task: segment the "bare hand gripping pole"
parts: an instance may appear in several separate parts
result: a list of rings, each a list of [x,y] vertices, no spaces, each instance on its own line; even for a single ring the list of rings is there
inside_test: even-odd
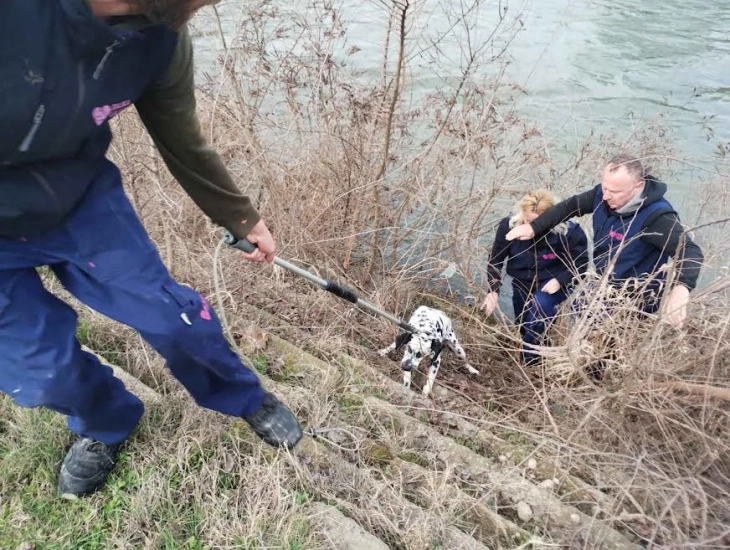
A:
[[[322,279],[309,272],[275,256],[274,263],[277,265],[318,285],[324,290],[388,320],[405,330],[412,333],[417,333],[418,331],[407,323],[388,313],[358,298],[354,292],[329,280]],[[227,230],[224,236],[224,242],[228,245],[248,253],[254,252],[257,246],[245,239],[238,239]]]

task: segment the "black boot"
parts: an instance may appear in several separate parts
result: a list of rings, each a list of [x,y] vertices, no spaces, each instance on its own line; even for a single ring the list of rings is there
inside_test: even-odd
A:
[[[268,444],[274,447],[282,446],[292,450],[302,437],[303,433],[301,426],[289,408],[271,394],[265,391],[262,407],[254,413],[244,418],[256,434]]]
[[[103,485],[114,466],[116,457],[119,450],[120,444],[108,446],[101,442],[90,438],[81,438],[73,445],[65,457],[61,468],[59,480],[59,492],[63,498],[74,499],[95,492]]]

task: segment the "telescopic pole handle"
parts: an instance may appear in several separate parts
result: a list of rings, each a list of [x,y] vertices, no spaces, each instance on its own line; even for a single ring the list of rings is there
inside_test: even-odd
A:
[[[237,239],[233,234],[228,231],[226,231],[224,235],[224,242],[230,246],[248,253],[254,252],[257,248],[257,246],[246,239]]]

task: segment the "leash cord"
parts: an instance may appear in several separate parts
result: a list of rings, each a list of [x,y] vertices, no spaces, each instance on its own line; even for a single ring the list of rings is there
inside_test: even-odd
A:
[[[342,432],[350,436],[353,441],[357,441],[356,437],[350,432],[342,428],[327,428],[323,429],[311,428],[309,430],[305,430],[304,434],[316,440],[318,439],[327,443],[345,452],[355,453],[359,451],[359,445],[353,448],[347,448],[340,445],[331,440],[326,437],[322,437],[322,434],[334,431]]]
[[[223,328],[231,343],[239,353],[239,356],[241,354],[240,350],[234,340],[233,335],[229,327],[223,305],[221,284],[219,275],[219,261],[220,251],[225,243],[222,239],[216,247],[214,251],[213,265],[214,285],[214,289],[218,311],[217,313],[221,321]]]
[[[218,310],[217,314],[230,343],[240,357],[244,355],[242,351],[235,341],[231,330],[227,320],[222,297],[223,292],[222,283],[219,270],[219,262],[220,252],[226,241],[221,240],[215,248],[213,259],[214,290]],[[334,431],[340,431],[350,436],[354,442],[358,439],[350,432],[342,428],[310,428],[303,433],[313,439],[323,441],[345,452],[359,452],[359,445],[354,448],[346,448],[323,436],[323,434]]]

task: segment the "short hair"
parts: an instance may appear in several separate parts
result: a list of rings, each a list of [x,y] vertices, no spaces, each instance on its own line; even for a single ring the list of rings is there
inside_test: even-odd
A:
[[[636,180],[641,180],[645,178],[647,172],[640,160],[627,154],[618,154],[610,159],[607,165],[610,172],[615,172],[623,166],[629,174]]]

